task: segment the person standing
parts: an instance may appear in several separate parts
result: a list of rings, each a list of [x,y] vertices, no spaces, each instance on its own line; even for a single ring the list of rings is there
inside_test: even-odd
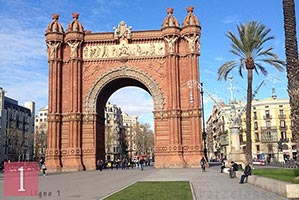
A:
[[[242,184],[244,183],[244,179],[250,175],[251,175],[251,167],[247,161],[244,171],[244,174],[242,175],[239,183]]]

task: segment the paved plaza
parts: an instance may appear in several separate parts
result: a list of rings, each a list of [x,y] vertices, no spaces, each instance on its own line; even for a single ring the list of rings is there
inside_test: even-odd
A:
[[[155,169],[152,167],[145,167],[143,171],[139,169],[121,170],[113,170],[107,169],[101,172],[99,171],[89,171],[54,174],[47,174],[47,176],[39,176],[39,195],[36,197],[3,197],[3,175],[1,175],[0,180],[1,189],[0,194],[0,200],[29,200],[33,199],[62,200],[98,200],[137,181],[176,181],[187,180],[191,182],[195,195],[194,199],[201,200],[248,200],[252,199],[257,200],[286,200],[287,198],[282,197],[270,192],[261,189],[249,184],[239,184],[237,179],[230,179],[227,174],[220,173],[220,166],[214,166],[207,169],[206,172],[202,172],[201,169],[190,169],[186,168],[182,169]]]

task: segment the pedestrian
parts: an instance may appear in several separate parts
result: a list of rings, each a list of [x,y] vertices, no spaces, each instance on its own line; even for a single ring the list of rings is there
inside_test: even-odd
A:
[[[46,176],[46,169],[47,171],[46,163],[44,161],[41,167],[43,175],[44,176]]]
[[[225,160],[223,159],[221,159],[221,171],[220,171],[222,174],[225,167]]]
[[[139,162],[141,169],[142,170],[143,170],[144,160],[144,159],[145,158],[141,157]]]
[[[247,161],[245,164],[246,165],[244,171],[243,175],[241,176],[240,181],[239,183],[242,184],[244,183],[244,179],[248,177],[250,174],[251,176],[251,167]]]
[[[203,173],[204,172],[206,167],[206,161],[204,157],[202,157],[200,162]]]
[[[104,163],[105,162],[101,159],[100,161],[99,159],[98,167],[100,171],[102,171]]]

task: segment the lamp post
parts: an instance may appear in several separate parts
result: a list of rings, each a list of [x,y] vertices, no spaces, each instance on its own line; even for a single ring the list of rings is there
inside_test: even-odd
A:
[[[204,155],[206,159],[207,160],[208,160],[207,153],[206,137],[207,135],[206,136],[205,126],[204,111],[203,92],[204,94],[203,88],[203,84],[201,81],[200,86],[201,101],[202,111],[202,124],[203,130],[202,128],[202,133],[204,148]]]
[[[202,133],[203,143],[204,149],[203,147],[204,153],[204,155],[207,161],[208,161],[207,150],[206,137],[207,135],[205,129],[204,111],[203,92],[204,94],[203,83],[199,83],[198,81],[194,80],[190,80],[187,82],[187,86],[191,89],[190,94],[190,102],[193,103],[194,101],[192,93],[192,89],[194,86],[195,85],[199,90],[200,88],[201,99],[202,117]]]

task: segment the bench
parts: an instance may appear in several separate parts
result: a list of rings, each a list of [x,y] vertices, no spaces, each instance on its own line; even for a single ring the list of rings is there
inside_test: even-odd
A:
[[[263,177],[255,175],[252,175],[247,177],[247,180],[245,179],[246,182],[255,186],[272,192],[284,197],[289,198],[299,198],[299,184],[294,184],[287,182],[282,181],[274,179]],[[243,172],[241,171],[237,171],[236,174],[236,176],[239,180]]]

